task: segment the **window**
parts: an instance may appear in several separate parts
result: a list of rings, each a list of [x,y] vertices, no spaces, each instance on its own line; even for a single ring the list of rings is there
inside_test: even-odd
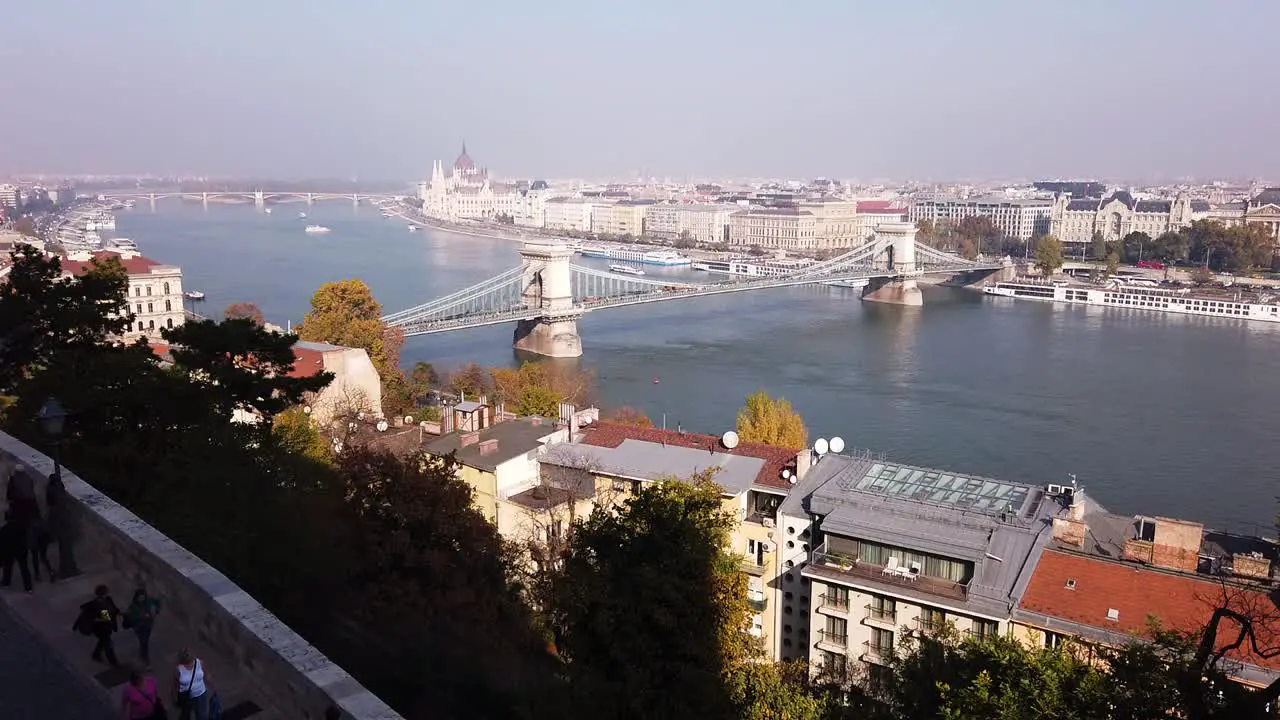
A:
[[[141,287],[139,286],[134,286],[134,296],[138,298],[141,294]]]
[[[821,596],[823,606],[839,610],[847,610],[849,606],[850,594],[849,589],[840,587],[828,586],[825,595]]]
[[[558,547],[560,539],[562,535],[562,523],[558,518],[549,524],[546,529],[546,537],[548,546],[553,547]]]
[[[152,286],[148,285],[147,287],[146,285],[146,295],[151,297],[152,293]]]
[[[1045,631],[1044,636],[1044,647],[1047,649],[1055,649],[1060,647],[1067,640],[1067,636],[1055,632]]]
[[[857,554],[859,562],[882,566],[887,565],[889,557],[897,557],[901,566],[910,567],[912,563],[919,563],[921,567],[921,574],[931,577],[959,583],[967,582],[972,573],[972,563],[890,546],[863,540],[859,540]]]
[[[760,566],[764,565],[765,542],[752,539],[748,539],[747,544],[746,561],[755,565]]]
[[[894,645],[894,633],[888,630],[872,628],[871,639],[867,644],[869,651],[882,656],[892,654]]]
[[[920,630],[928,632],[941,630],[946,622],[945,613],[941,610],[922,606],[918,620],[918,626]]]
[[[843,677],[846,673],[846,669],[847,657],[842,653],[838,653],[824,650],[822,653],[822,669],[825,674],[836,677]]]
[[[168,328],[172,328],[174,327],[173,320],[172,318],[167,318],[166,321],[166,327]]]
[[[143,312],[143,307],[141,303],[136,304],[136,310],[139,315]]]
[[[826,627],[820,632],[822,640],[830,644],[842,647],[847,644],[847,619],[832,617],[826,617]]]
[[[170,285],[167,281],[163,285],[163,293],[166,295],[170,294]]]
[[[153,303],[148,302],[150,303],[147,303],[147,312],[150,313],[154,312],[153,307]]]
[[[868,617],[872,619],[890,622],[896,622],[896,603],[895,599],[879,596],[873,596],[871,602],[867,607],[868,613]]]
[[[165,302],[165,310],[168,311],[172,311],[172,305],[171,300],[166,299]]]
[[[155,325],[154,320],[150,320],[152,321],[148,321],[148,328],[149,330],[153,330],[155,329]]]
[[[988,620],[974,619],[972,622],[972,627],[970,631],[970,635],[978,639],[997,636],[999,632],[999,627],[997,622]]]

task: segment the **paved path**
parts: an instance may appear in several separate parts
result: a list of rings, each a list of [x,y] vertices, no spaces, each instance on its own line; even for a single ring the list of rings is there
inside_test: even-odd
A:
[[[71,669],[43,639],[35,634],[30,626],[16,616],[6,601],[12,599],[13,589],[3,589],[4,597],[0,602],[0,706],[4,720],[118,720],[119,714],[109,702],[105,688],[95,687],[92,679]]]

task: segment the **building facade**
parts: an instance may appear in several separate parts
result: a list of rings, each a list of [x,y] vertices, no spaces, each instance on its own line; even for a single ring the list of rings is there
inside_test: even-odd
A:
[[[684,237],[700,244],[718,244],[730,242],[730,216],[739,209],[737,205],[721,204],[684,204],[665,203],[651,205],[646,208],[645,225],[645,234],[650,237],[666,240],[674,240]]]
[[[645,232],[644,225],[647,208],[652,207],[655,201],[645,200],[622,200],[615,202],[599,201],[592,208],[591,225],[592,232],[603,235],[640,237]]]
[[[185,319],[181,267],[163,264],[135,253],[118,253],[101,251],[74,255],[62,262],[63,272],[72,275],[81,275],[94,267],[94,261],[101,262],[114,258],[120,261],[128,275],[127,298],[132,319],[122,337],[127,341],[141,337],[150,340],[159,340],[161,331],[181,325]]]
[[[877,225],[888,222],[902,222],[908,219],[909,211],[907,207],[890,201],[872,200],[868,201],[856,201],[857,212],[855,216],[853,231],[854,247],[872,239]]]
[[[794,206],[786,207],[750,207],[733,213],[730,217],[729,244],[738,249],[757,248],[799,251],[811,251],[816,249],[816,220],[812,213]]]
[[[521,194],[519,188],[507,184],[491,182],[487,170],[477,166],[468,154],[464,143],[461,153],[455,161],[450,174],[446,176],[443,166],[438,161],[434,164],[431,179],[427,184],[419,183],[419,194],[423,204],[423,211],[427,216],[449,221],[492,219],[498,217],[513,217]]]
[[[967,217],[987,217],[1003,237],[1026,241],[1035,236],[1051,232],[1054,201],[1035,199],[1012,199],[1000,197],[962,199],[933,199],[914,202],[910,207],[909,218],[912,223],[918,223],[923,220],[956,224]]]
[[[1269,234],[1275,241],[1277,253],[1280,253],[1280,187],[1265,188],[1247,201],[1227,203],[1212,206],[1208,214],[1208,218],[1230,225],[1246,223],[1263,225]]]
[[[592,231],[595,206],[591,198],[571,197],[554,197],[546,200],[544,204],[544,222],[543,227],[550,230],[588,232]]]
[[[1209,217],[1211,208],[1208,202],[1180,196],[1172,200],[1137,200],[1128,192],[1120,191],[1102,199],[1073,199],[1065,195],[1058,195],[1053,202],[1050,232],[1065,244],[1082,244],[1091,242],[1095,233],[1099,233],[1108,241],[1115,241],[1133,232],[1143,232],[1152,238],[1190,226],[1193,221]]]

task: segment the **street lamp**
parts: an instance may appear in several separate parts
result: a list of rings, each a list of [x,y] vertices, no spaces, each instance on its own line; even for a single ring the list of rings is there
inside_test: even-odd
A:
[[[59,556],[58,578],[64,579],[81,574],[74,555],[75,534],[72,519],[72,511],[66,489],[61,477],[60,452],[60,443],[65,428],[66,412],[56,398],[49,397],[39,411],[38,416],[42,430],[53,442],[54,471],[49,478],[46,493],[46,503],[48,507],[49,523],[58,544]]]

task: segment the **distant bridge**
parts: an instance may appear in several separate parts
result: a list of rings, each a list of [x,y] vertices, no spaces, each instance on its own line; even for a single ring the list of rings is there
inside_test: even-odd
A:
[[[382,193],[341,193],[261,190],[241,191],[201,191],[197,192],[177,190],[157,192],[107,192],[99,194],[99,198],[106,200],[145,200],[154,205],[159,200],[175,198],[191,201],[198,201],[207,205],[210,201],[219,202],[235,201],[242,202],[251,202],[260,207],[270,202],[304,202],[309,205],[319,201],[338,200],[345,200],[357,205],[363,202],[374,202],[397,199],[398,195]]]
[[[1012,266],[1008,261],[971,261],[915,242],[915,228],[908,223],[887,223],[877,227],[874,240],[832,259],[772,277],[736,278],[707,283],[688,283],[603,271],[571,263],[573,250],[561,244],[526,244],[520,251],[522,265],[442,298],[383,317],[385,322],[411,336],[447,332],[516,321],[515,347],[552,358],[581,356],[581,339],[575,321],[588,312],[626,306],[821,283],[867,281],[864,300],[905,305],[923,304],[915,278],[927,274],[973,274],[972,282]]]

